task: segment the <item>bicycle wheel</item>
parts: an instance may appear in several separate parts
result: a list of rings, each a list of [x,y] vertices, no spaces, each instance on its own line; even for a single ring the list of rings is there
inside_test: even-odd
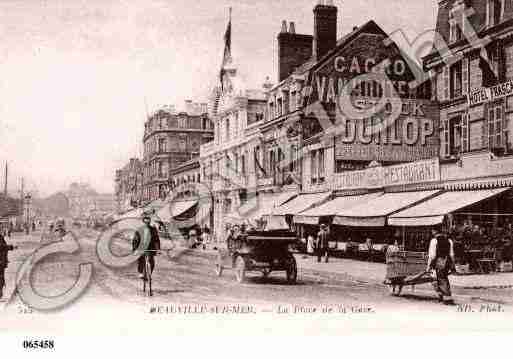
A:
[[[151,296],[153,295],[152,290],[152,278],[151,267],[150,263],[149,256],[146,256],[145,259],[145,265],[146,277],[148,285],[149,292],[149,296]]]
[[[143,293],[146,293],[146,281],[147,283],[146,279],[147,275],[146,272],[147,272],[146,268],[146,264],[145,265],[143,268],[142,278],[143,286]],[[145,259],[145,264],[146,262],[146,261]]]

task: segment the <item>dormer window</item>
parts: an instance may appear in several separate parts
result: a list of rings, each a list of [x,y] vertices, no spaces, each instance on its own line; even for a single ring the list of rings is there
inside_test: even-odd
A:
[[[487,26],[490,27],[494,26],[498,24],[503,20],[504,14],[505,0],[487,0],[487,16],[486,20],[487,22]]]
[[[466,8],[464,0],[457,0],[454,4],[449,14],[449,21],[450,29],[449,27],[450,32],[449,37],[450,42],[456,42],[462,39],[465,28],[464,26],[465,24],[465,10]]]

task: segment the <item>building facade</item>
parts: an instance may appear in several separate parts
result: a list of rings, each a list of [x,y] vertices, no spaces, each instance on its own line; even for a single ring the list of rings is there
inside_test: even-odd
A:
[[[165,199],[169,190],[169,178],[170,170],[190,160],[199,155],[201,145],[211,141],[213,137],[213,128],[207,113],[207,104],[196,104],[191,101],[186,101],[185,111],[177,112],[172,108],[162,108],[153,113],[146,122],[143,140],[144,152],[142,161],[143,175],[143,186],[142,201],[146,203],[159,199]]]
[[[204,183],[211,191],[213,199],[213,216],[205,212],[202,216],[210,219],[209,226],[217,238],[222,238],[225,232],[226,216],[245,203],[250,195],[256,191],[258,166],[256,162],[256,158],[261,142],[259,127],[263,121],[266,109],[266,97],[265,88],[259,89],[247,89],[241,73],[240,75],[234,67],[227,70],[223,80],[223,92],[215,88],[211,107],[214,126],[214,141],[202,146],[200,155],[201,173]],[[264,83],[264,87],[269,85]]]
[[[141,162],[138,158],[133,158],[121,169],[116,171],[115,189],[117,210],[120,212],[124,212],[133,207],[140,205],[142,201],[143,185],[143,167]]]
[[[512,183],[513,169],[512,131],[513,127],[513,0],[491,0],[475,1],[447,0],[438,2],[438,14],[436,30],[439,35],[432,52],[424,58],[424,67],[433,74],[434,94],[440,105],[440,158],[444,164],[442,176],[449,187],[470,188],[484,186],[501,186]]]

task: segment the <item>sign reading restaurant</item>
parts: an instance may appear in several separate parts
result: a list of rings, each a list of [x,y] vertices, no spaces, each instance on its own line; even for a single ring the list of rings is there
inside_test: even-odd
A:
[[[513,95],[513,80],[508,81],[489,88],[480,88],[473,91],[469,94],[468,99],[468,103],[470,107],[474,106],[489,102],[512,95]]]
[[[333,190],[360,189],[373,189],[393,186],[422,183],[435,182],[440,181],[440,170],[438,157],[428,160],[424,160],[398,165],[384,167],[380,166],[361,170],[338,173],[335,176]]]

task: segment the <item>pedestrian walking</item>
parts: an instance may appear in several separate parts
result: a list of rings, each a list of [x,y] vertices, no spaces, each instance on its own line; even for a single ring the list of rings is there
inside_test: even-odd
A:
[[[314,238],[310,233],[307,238],[307,253],[310,255],[314,255],[315,251],[315,242]]]
[[[2,233],[0,233],[0,300],[3,296],[3,291],[5,284],[5,271],[8,265],[8,252],[18,248],[16,246],[8,245]]]
[[[453,302],[449,279],[449,274],[455,271],[455,260],[453,244],[452,240],[448,238],[445,234],[435,233],[431,241],[429,246],[427,271],[434,271],[437,280],[433,284],[434,288],[438,295],[440,301],[450,305]]]
[[[325,261],[325,263],[328,263],[329,259],[329,238],[326,224],[322,224],[319,233],[318,231],[316,247],[317,251],[317,262],[321,262],[321,259],[324,255]]]

